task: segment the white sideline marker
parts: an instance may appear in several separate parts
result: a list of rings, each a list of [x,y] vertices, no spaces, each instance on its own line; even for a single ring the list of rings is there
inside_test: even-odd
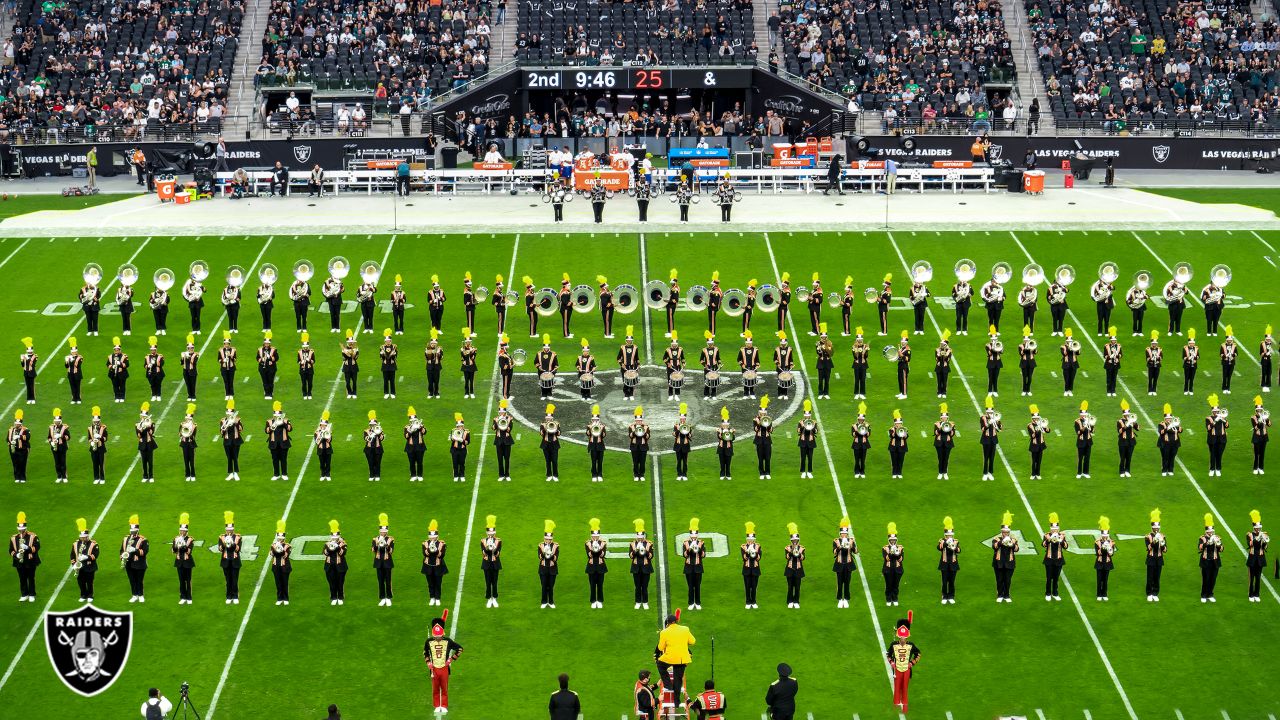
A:
[[[651,460],[653,477],[653,497],[655,544],[658,556],[658,592],[661,617],[665,619],[668,615],[669,602],[667,582],[665,531],[665,511],[661,485],[662,481],[659,462],[656,457]],[[646,364],[651,364],[653,356],[650,309],[646,305],[642,307],[645,335]],[[639,236],[639,251],[643,288],[648,282],[646,237],[642,232]]]

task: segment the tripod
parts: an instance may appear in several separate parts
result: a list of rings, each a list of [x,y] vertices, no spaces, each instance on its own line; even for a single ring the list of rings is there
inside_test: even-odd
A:
[[[188,720],[189,716],[193,716],[197,720],[201,720],[201,715],[190,699],[187,690],[183,689],[180,694],[180,699],[170,715],[170,720],[177,720],[180,711],[183,720]]]

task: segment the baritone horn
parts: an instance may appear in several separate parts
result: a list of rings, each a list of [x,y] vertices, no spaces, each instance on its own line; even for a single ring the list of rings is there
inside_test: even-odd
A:
[[[584,313],[589,312],[595,308],[597,302],[597,298],[593,288],[589,285],[585,284],[581,284],[574,287],[570,293],[571,301],[571,306],[575,312]]]
[[[690,288],[689,294],[686,299],[686,305],[690,310],[698,312],[706,310],[709,292],[705,286],[699,285],[695,285]]]
[[[534,299],[534,306],[537,313],[542,316],[550,316],[555,314],[558,308],[558,297],[556,292],[550,288],[544,288],[535,292]]]
[[[899,348],[895,345],[888,345],[883,348],[881,352],[882,355],[885,360],[891,362],[896,362],[900,356]]]
[[[489,297],[489,290],[486,286],[482,285],[474,289],[474,295],[476,302],[483,303],[487,301]]]
[[[1114,262],[1103,262],[1099,269],[1099,279],[1108,284],[1114,283],[1119,278],[1118,268]]]
[[[807,302],[811,291],[809,287],[805,285],[801,285],[794,290],[794,295],[796,302],[802,304]]]
[[[768,284],[764,284],[758,289],[756,306],[761,312],[768,313],[776,312],[780,304],[780,294],[777,288]]]
[[[259,278],[262,283],[268,286],[272,286],[278,281],[278,269],[272,264],[268,263],[263,265],[259,271]]]
[[[523,349],[515,349],[512,354],[512,359],[514,367],[521,367],[525,365],[527,361],[527,352]]]
[[[189,267],[189,273],[191,278],[198,282],[203,282],[209,275],[209,266],[204,260],[198,260],[191,263]]]
[[[1076,278],[1076,272],[1073,266],[1065,264],[1058,267],[1055,271],[1055,282],[1060,285],[1064,286],[1068,286],[1072,284]]]
[[[1012,267],[1007,263],[1002,261],[995,264],[992,271],[992,278],[997,284],[1004,285],[1012,279]]]
[[[632,314],[639,306],[639,294],[637,289],[633,285],[627,284],[619,284],[614,289],[614,297],[613,301],[617,312],[624,314]]]
[[[957,280],[961,282],[968,282],[974,279],[976,275],[976,263],[970,259],[965,258],[957,261],[954,269],[954,273]]]
[[[1190,263],[1184,262],[1179,262],[1174,267],[1173,277],[1178,282],[1185,285],[1189,283],[1193,276],[1193,269]]]
[[[238,288],[244,285],[245,277],[245,272],[244,268],[238,265],[233,265],[228,268],[226,275],[226,282],[228,286]]]
[[[1209,281],[1216,288],[1220,289],[1225,288],[1231,280],[1232,276],[1230,267],[1224,264],[1220,264],[1215,266],[1211,269]]]
[[[331,278],[341,280],[349,275],[350,265],[346,258],[342,256],[335,256],[328,261],[327,268]]]
[[[918,283],[924,283],[932,280],[933,272],[931,265],[928,261],[920,260],[914,263],[911,267],[911,276],[914,281]]]
[[[361,264],[359,271],[362,280],[368,284],[376,284],[380,279],[382,272],[381,264],[373,260],[368,260]]]
[[[873,287],[869,287],[864,290],[864,300],[869,304],[877,304],[879,301],[880,291]]]
[[[662,280],[650,280],[645,286],[644,291],[644,296],[645,304],[649,309],[656,310],[664,308],[666,305],[668,294],[667,285]]]
[[[132,286],[138,281],[139,277],[138,270],[136,266],[130,263],[125,263],[118,268],[117,277],[121,285],[128,287]]]
[[[740,289],[734,288],[726,291],[723,296],[722,300],[726,315],[730,317],[739,317],[745,312],[747,300],[745,292]]]
[[[95,287],[102,281],[103,273],[101,266],[95,263],[90,263],[85,265],[82,272],[82,276],[86,284]]]
[[[173,270],[166,267],[157,269],[153,275],[153,282],[156,288],[161,291],[167,291],[173,287],[175,283],[175,274]]]
[[[1039,265],[1035,263],[1031,263],[1023,268],[1022,278],[1024,285],[1037,286],[1043,283],[1045,279],[1043,268]]]
[[[314,277],[314,265],[309,261],[304,259],[296,262],[293,267],[293,275],[295,279],[302,282],[306,282]]]

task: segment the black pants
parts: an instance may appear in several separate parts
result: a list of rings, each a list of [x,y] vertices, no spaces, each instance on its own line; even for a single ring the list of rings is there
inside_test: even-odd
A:
[[[310,399],[313,393],[314,375],[314,367],[300,370],[299,373],[301,388],[301,394],[304,399]]]
[[[1044,450],[1042,449],[1034,449],[1030,450],[1030,461],[1031,469],[1030,474],[1038,478],[1041,474],[1041,467]]]
[[[944,565],[940,567],[941,579],[941,595],[942,599],[954,599],[955,595],[955,579],[957,575],[958,567],[953,565]]]
[[[470,395],[474,395],[475,391],[475,378],[476,372],[473,366],[468,366],[463,368],[464,394]]]
[[[485,582],[485,595],[486,599],[497,599],[498,595],[498,589],[499,569],[490,563],[484,563],[482,566]]]
[[[406,176],[397,176],[396,181],[396,191],[398,196],[408,196],[410,193],[410,178]]]
[[[100,309],[85,307],[84,310],[87,328],[87,332],[92,333],[97,333],[98,331]]]
[[[227,462],[227,474],[239,473],[239,457],[241,446],[240,444],[228,444],[224,442],[224,452]]]
[[[234,398],[235,386],[235,370],[228,368],[221,368],[220,373],[224,386],[224,395],[230,398]]]
[[[1066,314],[1069,306],[1065,303],[1049,304],[1051,314],[1052,326],[1051,333],[1062,333],[1064,330],[1064,325]]]
[[[749,605],[756,604],[758,586],[760,577],[758,569],[753,573],[743,572],[744,591],[744,602]]]
[[[107,452],[105,446],[91,451],[91,461],[93,476],[94,480],[105,480],[105,459]]]
[[[508,477],[510,473],[510,469],[511,445],[497,445],[495,448],[498,466],[498,475],[503,478]],[[417,468],[418,472],[414,473],[414,462],[412,456],[410,460],[411,471],[411,475],[417,476],[421,474],[422,466],[420,456],[417,461]]]
[[[228,329],[233,332],[238,332],[238,320],[240,307],[239,303],[233,303],[224,306],[228,317]]]
[[[988,380],[987,393],[992,394],[998,394],[998,381],[1001,368],[999,367],[987,367]]]
[[[1222,461],[1226,446],[1226,441],[1224,439],[1220,441],[1210,441],[1208,444],[1209,466],[1209,471],[1221,471]]]
[[[122,373],[118,373],[109,376],[113,392],[113,398],[116,400],[124,400],[126,396],[126,390],[127,376]]]
[[[163,332],[167,331],[167,317],[169,309],[168,305],[164,305],[152,309],[153,314],[153,318],[157,332]]]
[[[1173,472],[1178,450],[1178,446],[1171,443],[1159,445],[1161,456],[1161,472],[1165,472],[1169,473]]]
[[[605,575],[601,572],[587,572],[589,587],[590,602],[604,602],[604,583]]]
[[[1236,362],[1222,362],[1222,383],[1221,390],[1228,393],[1231,389],[1231,384]],[[122,388],[120,397],[122,397],[123,390]]]
[[[1079,368],[1078,363],[1072,363],[1062,365],[1064,384],[1064,392],[1073,392],[1076,377]]]
[[[36,594],[35,580],[36,576],[37,565],[29,563],[24,563],[16,568],[20,586],[20,597],[34,597]]]
[[[800,447],[800,473],[812,473],[814,448],[812,447]]]
[[[1158,382],[1161,370],[1161,366],[1148,364],[1147,369],[1147,384],[1149,393],[1153,393],[1157,391]]]
[[[393,568],[389,567],[375,567],[377,579],[379,600],[387,600],[392,599],[392,572]]]
[[[25,481],[27,478],[27,467],[29,455],[29,449],[11,450],[10,454],[13,467],[13,473],[15,481]]]
[[[854,471],[855,475],[865,475],[866,468],[867,447],[857,447],[853,448],[854,458]]]
[[[96,571],[82,569],[76,573],[76,577],[80,595],[83,598],[90,598],[94,597],[94,577]]]
[[[1201,570],[1202,584],[1200,598],[1213,598],[1219,569],[1218,563],[1202,563],[1200,570]]]
[[[1050,596],[1059,596],[1059,583],[1062,570],[1064,564],[1051,562],[1046,562],[1044,566],[1046,578],[1045,589],[1045,595]]]
[[[846,601],[850,599],[850,583],[852,575],[852,565],[846,568],[842,567],[835,570],[837,582],[836,594],[837,600],[844,600]]]
[[[1146,595],[1151,596],[1158,596],[1160,592],[1160,583],[1163,566],[1159,564],[1148,564],[1146,568]]]
[[[1144,304],[1143,308],[1135,309],[1131,308],[1132,322],[1132,333],[1136,335],[1141,335],[1145,333],[1143,328],[1146,309]]]
[[[689,205],[681,203],[679,206],[680,210],[680,222],[688,222],[688,217]]]
[[[330,597],[331,600],[345,600],[344,590],[345,582],[346,570],[331,564],[326,564],[325,569],[326,579],[329,587]]]
[[[647,213],[649,204],[649,200],[637,200],[638,214],[638,222],[647,222]]]
[[[603,446],[589,447],[588,452],[590,460],[590,468],[591,477],[596,478],[603,478],[603,460],[605,452]]]
[[[988,325],[994,325],[997,331],[999,331],[999,323],[1003,308],[1003,302],[998,303],[987,303],[985,306],[988,319]]]
[[[141,464],[141,478],[149,480],[154,477],[154,448],[139,449]]]
[[[1122,473],[1127,473],[1131,472],[1131,463],[1136,445],[1136,443],[1121,443],[1118,447],[1120,461],[1118,470]]]
[[[184,477],[196,477],[195,457],[196,447],[194,444],[181,444],[181,449],[183,458],[184,470]]]
[[[717,453],[719,464],[719,476],[727,478],[731,477],[732,455],[732,450],[725,448],[718,448]]]
[[[1035,305],[1022,306],[1023,316],[1023,327],[1030,327],[1034,332],[1034,320],[1037,309]]]
[[[887,568],[882,571],[885,583],[885,596],[886,602],[898,602],[900,584],[904,571],[900,568]]]
[[[1109,325],[1110,317],[1113,305],[1109,302],[1105,303],[1095,303],[1096,307],[1097,327],[1097,335],[1106,335]]]
[[[890,446],[889,451],[891,462],[891,474],[900,476],[903,472],[903,468],[907,449],[899,447],[894,447]]]
[[[1185,302],[1176,302],[1168,304],[1169,317],[1168,330],[1168,334],[1181,334],[1181,326],[1182,316],[1185,309]]]
[[[68,374],[68,381],[70,390],[71,400],[77,403],[81,401],[81,386],[83,378],[83,373]]]
[[[184,567],[180,566],[176,568],[179,584],[179,595],[181,600],[192,600],[192,586],[191,584],[193,571],[193,567]]]
[[[144,595],[144,583],[146,568],[140,568],[127,567],[126,572],[130,587],[131,596],[137,597]]]
[[[64,444],[57,449],[52,450],[55,470],[55,477],[58,479],[66,479],[67,475],[67,462],[68,446]],[[1255,466],[1258,465],[1257,446],[1255,444]]]
[[[539,569],[539,578],[541,586],[541,604],[547,605],[554,604],[554,588],[557,576],[554,571],[550,572],[544,569]]]
[[[688,471],[688,464],[689,450],[687,446],[682,446],[675,449],[676,467],[676,474],[680,477],[687,477]]]
[[[303,331],[307,330],[307,317],[309,309],[309,301],[294,301],[295,319],[296,331]]]
[[[183,379],[187,393],[188,401],[193,401],[197,398],[198,374],[194,372],[189,372],[183,371]]]
[[[437,365],[427,365],[428,397],[439,397],[440,393],[440,388],[441,366]]]
[[[1116,393],[1118,374],[1120,368],[1119,364],[1109,364],[1104,364],[1106,391],[1109,395]]]
[[[1213,303],[1208,303],[1204,305],[1204,310],[1206,319],[1207,331],[1210,335],[1216,335],[1219,330],[1219,324],[1223,309],[1221,304]]]
[[[464,448],[450,448],[453,477],[465,477],[466,473],[465,462],[466,464],[467,450],[464,446]]]
[[[1248,597],[1260,597],[1261,577],[1266,566],[1260,564],[1248,566],[1249,574]],[[34,596],[34,584],[31,591]]]
[[[289,577],[291,573],[291,567],[287,566],[273,565],[271,568],[275,583],[277,601],[289,601]]]
[[[702,572],[686,572],[685,575],[687,587],[687,605],[700,605],[701,601],[700,593],[703,576]]]
[[[795,575],[789,575],[786,577],[787,589],[787,603],[800,603],[800,596],[802,578]]]
[[[392,304],[393,327],[393,331],[398,334],[404,333],[405,306],[401,304]]]
[[[443,573],[435,571],[430,573],[426,574],[426,579],[428,586],[428,591],[430,599],[440,599],[442,596]]]
[[[677,699],[684,688],[684,677],[686,666],[685,664],[669,664],[658,660],[657,665],[659,673],[659,679],[662,683],[664,688],[668,687],[672,689]],[[668,679],[668,670],[670,669],[671,679]]]
[[[343,371],[344,384],[345,394],[353,396],[358,395],[358,375],[356,369],[349,366],[344,366]]]
[[[563,203],[553,203],[554,217],[554,222],[559,222],[563,221]]]
[[[35,400],[35,375],[24,375],[24,381],[26,393],[26,400],[30,402]],[[153,382],[153,395],[158,395],[159,393],[154,391],[155,385]]]
[[[1092,440],[1082,447],[1077,443],[1077,475],[1086,475],[1090,473],[1090,465],[1092,445]]]
[[[326,448],[317,450],[317,455],[320,465],[320,477],[331,477],[331,471],[333,452],[332,448]]]
[[[829,395],[830,389],[830,382],[832,371],[831,365],[820,365],[818,368],[818,385],[817,394],[821,396]]]
[[[339,330],[341,327],[341,311],[343,303],[340,294],[326,299],[330,317],[331,330]]]
[[[593,202],[592,204],[594,217],[594,221],[597,223],[602,223],[603,218],[604,202]]]
[[[200,333],[202,328],[201,319],[201,314],[204,303],[202,299],[197,302],[188,302],[191,321],[191,328],[193,333]]]
[[[223,569],[226,586],[226,599],[235,600],[239,598],[239,589],[238,582],[241,567],[237,566],[225,566]]]
[[[1034,365],[1020,364],[1022,387],[1021,391],[1027,393],[1031,392],[1033,378],[1035,367]]]
[[[1265,463],[1266,439],[1260,441],[1256,439],[1252,442],[1253,454],[1253,462],[1252,469],[1257,470],[1265,470]],[[62,472],[65,474],[65,459]]]
[[[288,448],[272,448],[270,451],[272,460],[273,476],[287,477],[288,473]]]
[[[854,394],[858,396],[865,396],[866,392],[866,385],[867,369],[865,365],[856,365],[853,367],[854,377]]]
[[[1184,377],[1183,389],[1184,393],[1190,393],[1194,392],[1194,387],[1198,365],[1186,365],[1184,362],[1183,379]]]
[[[558,460],[559,446],[547,446],[542,448],[544,459],[545,473],[547,477],[558,477]]]
[[[375,448],[371,447],[365,447],[364,452],[367,462],[369,477],[374,478],[380,478],[381,470],[381,463],[384,452],[383,448],[379,447]]]
[[[949,459],[952,449],[952,445],[935,445],[938,462],[938,474],[947,474],[949,466]]]
[[[1096,597],[1109,597],[1109,592],[1108,585],[1109,577],[1112,567],[1110,566],[1104,566],[1100,567],[1095,567],[1096,575]]]
[[[758,464],[758,474],[763,475],[771,475],[771,465],[772,445],[770,441],[766,443],[757,443],[756,448]]]
[[[968,328],[968,317],[972,302],[971,299],[967,299],[956,302],[955,309],[956,323],[955,321],[956,332],[967,332]]]
[[[722,204],[720,205],[722,220],[722,222],[729,222],[731,218],[732,204]]]
[[[262,326],[263,330],[272,330],[272,324],[273,302],[259,303]]]
[[[928,307],[927,301],[916,304],[913,304],[914,324],[913,328],[915,332],[923,332],[926,312]]]
[[[633,448],[631,451],[633,477],[645,477],[647,474],[646,468],[647,452],[647,448]]]
[[[396,393],[396,369],[383,368],[382,372],[383,388],[384,394],[388,394],[394,396]]]
[[[1014,568],[995,568],[997,598],[1010,598],[1011,582],[1014,572]]]
[[[406,450],[408,459],[409,473],[410,477],[424,477],[423,465],[425,451],[421,449]],[[500,475],[503,468],[503,464],[500,453],[499,465]],[[509,465],[509,447],[507,454]],[[505,473],[501,475],[505,478]]]
[[[939,395],[945,397],[948,391],[948,387],[950,370],[950,366],[935,366],[936,392]]]
[[[649,587],[652,575],[651,573],[637,572],[632,571],[634,591],[634,602],[645,604],[649,603]]]

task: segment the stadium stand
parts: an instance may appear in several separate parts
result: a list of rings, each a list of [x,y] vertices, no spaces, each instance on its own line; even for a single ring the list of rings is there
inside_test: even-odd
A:
[[[141,0],[125,3],[104,3],[97,0],[19,0],[12,34],[6,41],[4,62],[7,70],[0,78],[0,141],[36,142],[182,139],[216,134],[221,130],[244,7],[241,0],[205,0],[199,3],[176,0]]]

